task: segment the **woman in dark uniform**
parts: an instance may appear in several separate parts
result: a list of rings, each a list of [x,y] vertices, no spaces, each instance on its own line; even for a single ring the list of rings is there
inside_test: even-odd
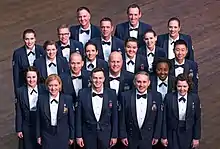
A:
[[[59,76],[55,74],[52,74],[47,77],[45,84],[48,89],[49,93],[39,96],[37,107],[37,141],[42,147],[42,149],[68,149],[69,143],[70,145],[73,143],[74,135],[74,108],[72,104],[73,100],[71,96],[62,94],[60,91],[61,91],[62,82]]]
[[[19,139],[19,149],[39,149],[39,144],[38,146],[35,133],[36,131],[36,106],[39,94],[41,94],[46,91],[45,90],[44,86],[38,84],[39,80],[39,74],[36,68],[32,66],[31,66],[26,69],[25,73],[25,77],[26,85],[23,86],[17,89],[17,103],[15,104],[16,108],[16,129],[17,135]]]
[[[192,85],[191,80],[182,74],[181,74],[177,76],[176,85],[176,87],[177,91],[175,92],[170,93],[165,96],[164,105],[164,116],[162,136],[161,143],[169,149],[186,149],[197,148],[199,145],[199,141],[201,137],[201,108],[200,101],[198,95],[191,92],[190,91]]]

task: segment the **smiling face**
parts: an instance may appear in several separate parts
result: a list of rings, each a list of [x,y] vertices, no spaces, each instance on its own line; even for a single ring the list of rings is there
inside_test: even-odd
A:
[[[157,39],[157,36],[154,36],[154,33],[150,32],[147,32],[144,36],[144,40],[146,44],[147,47],[149,47],[147,48],[151,50],[152,49],[155,47]]]
[[[188,51],[186,46],[183,44],[179,44],[174,47],[174,51],[175,57],[177,61],[183,61],[184,60],[186,56]]]
[[[178,92],[181,96],[185,96],[187,93],[189,89],[189,85],[188,85],[187,81],[180,81],[180,79],[177,83],[177,90]]]
[[[34,47],[36,42],[36,38],[34,33],[26,33],[24,36],[24,40],[23,38],[26,47],[29,49],[33,49],[33,47]]]
[[[81,55],[77,53],[76,55],[75,53],[71,55],[69,63],[70,67],[71,70],[73,74],[77,74],[76,75],[80,73],[84,63],[82,60],[82,59]]]
[[[170,36],[171,37],[175,39],[179,36],[180,28],[179,24],[177,20],[173,20],[171,21],[170,21],[168,25],[168,29]]]
[[[49,60],[53,60],[56,56],[57,52],[56,46],[54,44],[52,45],[47,45],[46,48],[46,54]]]
[[[103,21],[100,23],[100,27],[102,35],[104,38],[110,38],[112,34],[113,30],[113,27],[110,21]]]
[[[85,47],[87,59],[90,61],[94,61],[96,57],[96,56],[98,53],[98,51],[94,45],[90,44]]]
[[[159,63],[158,63],[156,68],[156,72],[157,76],[161,79],[160,80],[164,81],[167,77],[169,72],[169,65],[167,63],[163,62]]]
[[[135,86],[138,91],[138,92],[143,93],[146,91],[147,91],[148,88],[150,84],[150,81],[148,76],[143,74],[137,74],[135,78],[135,83],[134,81]]]
[[[138,49],[138,45],[137,42],[132,41],[128,41],[125,47],[125,51],[127,56],[131,59],[136,55]]]
[[[128,12],[127,16],[128,14],[128,18],[130,23],[133,27],[136,27],[141,17],[141,13],[139,9],[137,8],[129,8]]]
[[[38,81],[37,73],[34,71],[28,71],[26,75],[26,79],[27,85],[33,88],[37,85],[37,79]]]
[[[69,29],[67,28],[60,28],[58,32],[58,37],[61,43],[65,45],[69,42],[70,34]]]
[[[103,84],[105,80],[104,73],[101,71],[97,71],[99,72],[94,72],[91,77],[92,84],[94,89],[97,90],[101,90],[103,88]]]
[[[122,67],[123,62],[121,54],[118,52],[112,52],[109,57],[109,67],[110,71],[116,74],[120,72]]]
[[[61,89],[61,85],[57,79],[53,79],[55,80],[52,80],[49,82],[47,88],[48,86],[48,90],[50,94],[54,97],[56,97]]]
[[[83,9],[81,10],[77,13],[77,18],[80,25],[85,29],[89,27],[90,23],[90,18],[91,18],[90,14],[87,10]]]

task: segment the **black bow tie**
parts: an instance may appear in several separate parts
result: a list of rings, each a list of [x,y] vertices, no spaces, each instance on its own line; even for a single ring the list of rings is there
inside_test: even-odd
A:
[[[130,28],[129,31],[138,31],[138,28]]]
[[[186,99],[183,97],[182,96],[179,100],[179,102],[183,101],[185,104]]]
[[[137,94],[137,99],[143,98],[146,99],[147,95],[148,94],[142,94],[144,95]]]
[[[89,35],[90,30],[82,30],[81,28],[80,34],[85,33],[88,35]]]
[[[128,65],[132,64],[132,65],[136,64],[131,60],[127,62]]]
[[[92,97],[99,96],[101,98],[103,98],[103,94],[98,94],[93,92],[92,95]]]
[[[175,41],[173,41],[172,40],[171,45],[175,43]]]
[[[53,99],[53,101],[52,99],[50,103],[52,104],[54,101],[57,105],[58,103],[59,102],[55,99]]]
[[[70,48],[70,45],[65,45],[67,46],[61,46],[61,50],[65,49],[66,48]]]
[[[91,68],[93,69],[94,67],[95,66],[91,63],[86,67]]]
[[[150,53],[149,52],[147,56],[151,56],[150,55],[153,57],[156,55],[151,52]]]
[[[33,89],[30,93],[32,96],[33,93],[37,93],[37,91]]]
[[[102,41],[102,45],[109,45],[110,47],[111,43],[111,42]]]
[[[36,54],[32,51],[31,51],[26,55],[30,56],[31,54],[34,55]]]
[[[159,84],[159,88],[160,87],[163,85],[167,87],[167,84],[163,82]]]
[[[184,64],[180,65],[174,65],[175,70],[176,69],[180,67],[184,68]]]
[[[73,79],[71,80],[78,79],[82,79],[82,78],[81,74],[80,76],[74,76],[70,77]]]
[[[51,67],[53,65],[55,68],[56,66],[56,64],[52,62],[47,66]]]
[[[112,78],[114,77],[109,77],[109,81],[111,81],[115,80],[120,81],[120,77]]]

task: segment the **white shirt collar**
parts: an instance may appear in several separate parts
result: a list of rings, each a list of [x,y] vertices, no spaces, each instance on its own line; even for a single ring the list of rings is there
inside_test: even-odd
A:
[[[54,63],[56,66],[57,61],[56,63],[56,56],[53,61],[50,61],[46,55],[46,64],[49,65],[50,63]]]
[[[34,53],[35,53],[35,47],[36,49],[35,44],[34,46],[31,50],[26,47],[25,45],[26,52],[27,54],[31,51]]]
[[[169,36],[169,40],[172,44],[173,40],[174,42],[178,40],[179,40],[179,34],[178,36],[175,40],[170,37],[170,34]]]
[[[158,85],[159,85],[163,82],[166,83],[168,86],[168,75],[167,78],[163,81],[158,77],[157,78]]]
[[[175,61],[175,65],[183,65],[185,62],[185,58],[181,64],[176,61],[176,58]]]
[[[155,46],[154,49],[152,51],[148,49],[147,45],[146,47],[147,51],[147,56],[150,52],[151,53],[155,54]]]
[[[187,101],[187,97],[188,93],[187,92],[185,96],[181,96],[178,92],[178,100],[182,97],[186,99]]]
[[[29,94],[30,93],[31,93],[33,89],[38,93],[38,86],[37,85],[33,88],[29,86],[27,86]]]
[[[103,94],[104,89],[102,88],[100,92],[99,93],[97,92],[92,88],[92,93],[95,92],[93,93],[99,94]],[[104,86],[104,85],[103,84],[103,86]]]
[[[89,27],[85,29],[84,29],[80,26],[79,30],[91,30],[91,24],[89,24]]]
[[[58,94],[55,98],[52,97],[50,93],[49,94],[50,103],[54,98],[57,102],[58,100],[59,102],[60,93],[58,91]]]
[[[104,40],[101,36],[101,41],[110,42],[112,42],[112,35],[109,40],[105,41],[107,40]]]
[[[80,76],[81,76],[81,70],[80,73],[75,77]],[[71,70],[71,76],[74,76],[72,72]]]
[[[136,97],[138,93],[140,95],[147,94],[147,90],[143,93],[139,93],[139,92],[136,88]]]
[[[131,26],[130,21],[129,24],[129,29],[134,29],[139,28],[139,21],[138,23],[135,27]]]
[[[109,71],[109,77],[115,78],[120,77],[121,71],[117,76],[113,76]]]
[[[63,45],[61,41],[60,44],[61,42],[61,47],[64,46],[70,45],[70,40],[68,40],[67,44],[64,45],[64,43]]]
[[[97,58],[94,58],[96,59],[92,62],[88,60],[88,57],[86,60],[87,67],[89,64],[94,64],[92,65],[96,66],[96,62]]]
[[[125,54],[126,61],[126,65],[130,60],[132,60],[135,64],[136,56],[136,55],[131,59],[127,56],[127,54]]]

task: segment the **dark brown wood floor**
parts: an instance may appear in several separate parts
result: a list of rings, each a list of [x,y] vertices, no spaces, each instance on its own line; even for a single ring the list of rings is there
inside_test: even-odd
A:
[[[94,24],[98,24],[100,18],[107,16],[111,17],[116,24],[126,19],[126,7],[130,4],[135,2],[140,5],[143,13],[143,17],[142,20],[152,25],[159,35],[160,34],[166,32],[166,28],[167,20],[173,16],[177,16],[181,19],[183,32],[190,34],[193,39],[193,43],[195,50],[196,59],[199,65],[200,89],[200,93],[203,110],[203,136],[201,146],[202,149],[219,148],[218,142],[220,139],[220,118],[219,114],[220,102],[220,92],[218,86],[220,82],[219,80],[220,72],[220,41],[219,43],[220,35],[220,0],[165,0],[119,0],[92,0],[82,0],[78,2],[71,0],[39,0],[35,1],[25,0],[1,0],[0,3],[1,8],[0,11],[1,16],[0,27],[0,95],[1,99],[0,110],[0,149],[14,149],[17,145],[16,137],[14,133],[14,111],[13,96],[12,81],[11,58],[13,49],[21,45],[22,45],[21,34],[25,28],[34,28],[37,32],[37,38],[39,43],[41,43],[47,39],[56,39],[56,27],[62,23],[72,24],[76,23],[75,14],[76,8],[80,6],[86,6],[90,8],[92,12],[92,21]]]

